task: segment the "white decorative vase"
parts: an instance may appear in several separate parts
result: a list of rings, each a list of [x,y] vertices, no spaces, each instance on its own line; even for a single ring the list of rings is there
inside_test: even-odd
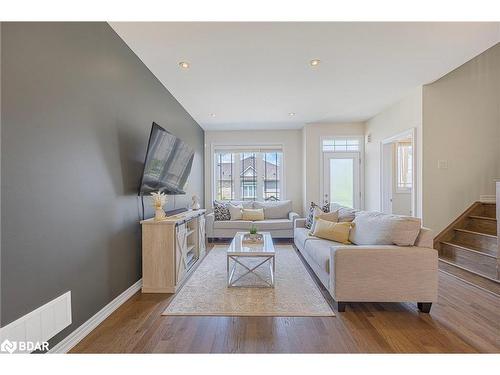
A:
[[[199,210],[201,207],[199,203],[198,198],[195,194],[192,198],[191,209],[194,210]]]

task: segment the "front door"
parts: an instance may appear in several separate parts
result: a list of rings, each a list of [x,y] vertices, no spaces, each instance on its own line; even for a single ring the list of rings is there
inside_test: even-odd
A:
[[[345,152],[324,152],[323,169],[324,167],[323,176],[323,202],[336,203],[344,206],[356,208],[360,208],[360,156],[358,152],[347,153]]]

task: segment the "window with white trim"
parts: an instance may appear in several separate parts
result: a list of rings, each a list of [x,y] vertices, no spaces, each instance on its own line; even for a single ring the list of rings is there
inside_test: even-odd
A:
[[[413,166],[412,143],[410,142],[396,142],[396,190],[402,192],[411,191],[413,184],[412,178],[413,176]]]
[[[342,137],[338,138],[334,138],[328,139],[323,139],[322,148],[323,152],[347,152],[360,151],[360,139],[356,138],[346,138]]]
[[[214,199],[226,201],[231,200],[272,201],[283,199],[283,181],[282,177],[283,161],[283,153],[281,149],[258,149],[216,149],[214,153]]]

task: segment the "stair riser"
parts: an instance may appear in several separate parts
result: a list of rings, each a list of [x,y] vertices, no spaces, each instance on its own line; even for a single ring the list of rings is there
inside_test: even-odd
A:
[[[469,218],[466,224],[464,229],[495,235],[497,235],[497,225],[496,221],[477,219],[473,218]]]
[[[482,207],[481,216],[489,217],[494,218],[496,217],[496,205],[494,204],[483,204]]]
[[[487,252],[496,254],[497,248],[497,239],[495,238],[483,236],[475,234],[460,232],[457,231],[456,230],[452,241],[457,243],[462,244],[467,247],[467,246],[471,246],[474,248],[481,248],[486,250]]]
[[[500,283],[497,283],[488,279],[467,271],[441,261],[439,263],[439,269],[449,273],[465,281],[496,294],[500,298]]]
[[[446,244],[442,244],[439,253],[440,257],[453,263],[473,271],[489,277],[495,279],[497,278],[496,259],[480,254],[472,252]]]

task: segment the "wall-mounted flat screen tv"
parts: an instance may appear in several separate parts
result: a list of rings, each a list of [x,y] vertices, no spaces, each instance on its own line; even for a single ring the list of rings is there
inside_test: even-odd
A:
[[[146,155],[143,172],[139,189],[139,195],[147,194],[159,191],[170,195],[185,194],[184,190],[186,182],[191,170],[194,157],[194,151],[190,146],[157,124],[153,122]]]

